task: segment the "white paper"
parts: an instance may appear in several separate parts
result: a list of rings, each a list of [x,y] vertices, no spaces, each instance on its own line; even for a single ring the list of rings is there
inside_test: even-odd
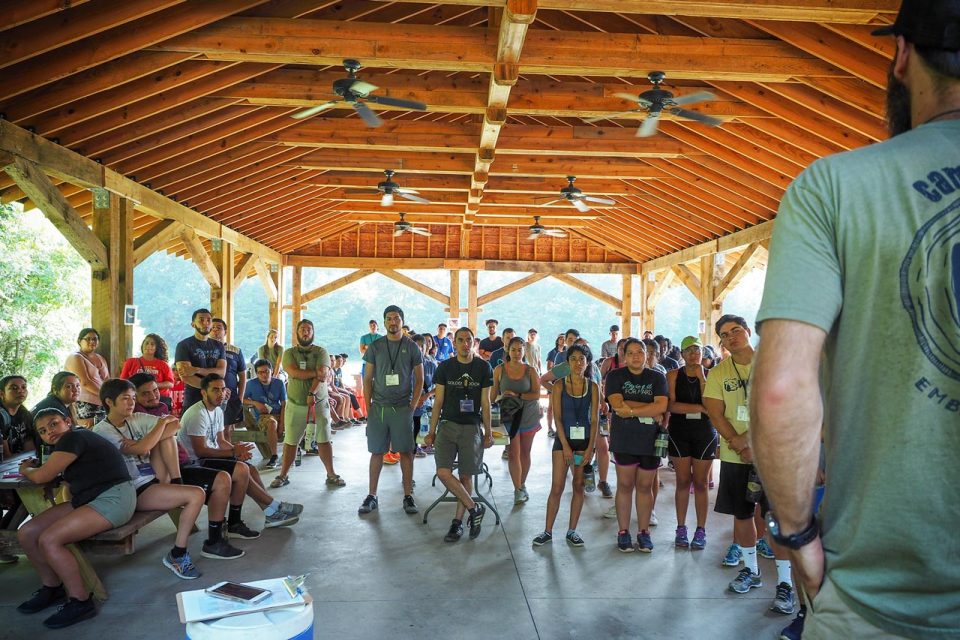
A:
[[[271,595],[260,601],[252,604],[228,600],[209,595],[202,589],[177,593],[179,603],[181,622],[186,623],[208,620],[284,607],[299,605],[308,602],[300,592],[291,598],[281,578],[242,583],[269,590]]]

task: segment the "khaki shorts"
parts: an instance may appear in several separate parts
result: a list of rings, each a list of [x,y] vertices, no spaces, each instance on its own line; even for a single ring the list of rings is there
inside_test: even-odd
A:
[[[437,428],[434,455],[437,469],[443,468],[452,469],[454,461],[458,461],[458,470],[461,475],[476,475],[480,472],[483,460],[483,445],[482,428],[478,425],[465,425],[450,421],[441,420]]]
[[[245,411],[244,425],[249,430],[266,432],[268,428],[268,425],[271,420],[278,422],[278,416],[274,414],[261,415],[256,419],[251,411]]]
[[[313,440],[320,444],[329,443],[332,437],[329,407],[329,401],[326,397],[318,401],[316,408],[316,433],[307,433],[307,419],[308,407],[299,405],[288,400],[285,407],[284,416],[284,445],[296,446],[306,434],[308,447]]]
[[[86,505],[108,520],[113,528],[120,527],[128,522],[136,509],[137,493],[132,482],[127,481],[116,485],[104,491]]]
[[[902,640],[906,637],[887,632],[875,626],[853,611],[840,597],[835,586],[826,576],[820,590],[808,608],[803,631],[803,640],[832,640],[838,638],[869,638],[873,640]]]

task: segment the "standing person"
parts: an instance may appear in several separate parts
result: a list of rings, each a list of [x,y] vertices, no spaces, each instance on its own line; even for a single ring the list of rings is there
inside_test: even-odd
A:
[[[435,386],[433,380],[439,363],[426,351],[430,335],[415,335],[413,340],[421,350],[423,358],[423,391],[413,414],[413,436],[416,441],[422,429],[422,418],[425,413],[432,409]],[[414,457],[421,458],[433,452],[432,446],[429,451],[417,444]]]
[[[673,461],[676,477],[675,501],[678,525],[674,542],[677,547],[701,550],[706,546],[706,533],[705,529],[708,507],[708,478],[718,443],[718,436],[710,421],[702,400],[706,379],[706,372],[701,365],[702,345],[697,337],[687,336],[681,341],[681,350],[685,365],[681,369],[668,371],[669,407],[671,414],[669,429],[669,454]],[[694,495],[697,523],[692,542],[688,537],[686,520],[691,484]]]
[[[329,357],[325,348],[313,344],[315,333],[313,322],[304,318],[296,326],[296,345],[286,350],[283,355],[283,369],[288,377],[287,390],[287,402],[283,411],[284,431],[284,441],[281,470],[270,486],[275,489],[289,484],[289,471],[294,462],[301,441],[306,437],[308,452],[318,455],[326,470],[326,485],[334,487],[345,487],[345,481],[334,471],[331,423],[326,381]],[[308,424],[312,407],[314,421]]]
[[[184,398],[180,414],[201,400],[200,381],[208,374],[215,373],[222,377],[226,374],[227,360],[223,343],[209,338],[212,328],[212,315],[208,309],[202,308],[194,311],[191,318],[191,324],[195,334],[178,342],[175,352],[175,365],[177,372],[184,384]]]
[[[507,347],[516,334],[513,328],[504,328],[501,341],[502,346],[496,349],[490,354],[489,361],[491,365],[494,369],[501,364],[507,359]]]
[[[157,333],[146,334],[141,344],[141,356],[127,359],[124,363],[119,377],[123,379],[129,379],[136,373],[148,373],[154,377],[156,381],[164,402],[168,404],[172,402],[172,390],[175,382],[171,368],[168,362],[169,355],[166,342]]]
[[[572,346],[573,346],[580,337],[580,332],[576,329],[570,328],[564,334],[564,345],[563,349],[559,349],[554,358],[553,364],[555,365],[560,364],[566,361],[566,351]]]
[[[413,496],[412,482],[415,441],[412,436],[413,413],[423,392],[424,374],[422,353],[415,343],[402,333],[403,311],[396,304],[384,308],[383,320],[387,330],[386,338],[373,343],[363,356],[366,366],[363,381],[363,393],[367,408],[367,446],[371,455],[369,466],[369,492],[358,510],[358,514],[367,514],[378,508],[377,488],[385,454],[392,450],[400,456],[400,460],[404,497],[401,504],[407,514],[417,513],[418,509]]]
[[[18,375],[8,375],[0,379],[0,434],[3,438],[4,456],[35,450],[35,435],[33,417],[25,405],[28,394],[28,388],[26,379]]]
[[[663,415],[667,411],[668,395],[665,375],[645,366],[645,348],[641,341],[630,337],[624,345],[626,366],[610,372],[605,382],[605,393],[613,411],[610,432],[610,450],[613,454],[617,477],[617,489],[615,499],[619,529],[617,536],[618,550],[631,553],[634,549],[629,529],[632,505],[635,492],[638,525],[637,546],[641,552],[650,553],[654,549],[649,529],[655,499],[653,490],[661,458],[656,454],[655,443]]]
[[[556,337],[554,348],[548,352],[546,360],[546,369],[548,373],[551,369],[558,354],[566,349],[565,339],[562,333]],[[547,437],[555,437],[556,433],[554,426],[554,412],[552,404],[552,393],[548,394],[548,405],[546,413],[548,429]],[[547,386],[548,393],[551,391],[551,387]]]
[[[671,348],[671,343],[669,339],[662,335],[657,335],[654,339],[658,347],[658,362],[666,371],[678,369],[680,365],[677,361],[669,355]]]
[[[513,337],[508,343],[506,360],[494,369],[494,380],[491,389],[491,398],[496,398],[500,405],[501,424],[507,425],[510,438],[509,461],[509,469],[514,488],[514,504],[522,504],[530,500],[525,484],[531,465],[531,449],[535,435],[540,429],[539,401],[541,385],[535,369],[530,365],[523,362],[524,340],[519,337]]]
[[[559,510],[560,500],[565,487],[568,468],[573,468],[573,494],[571,500],[569,523],[566,538],[571,545],[578,547],[585,543],[576,530],[584,499],[584,469],[591,464],[592,454],[598,437],[599,385],[584,375],[591,358],[588,346],[573,345],[568,356],[569,374],[554,386],[551,393],[554,397],[555,419],[560,427],[553,445],[552,460],[552,484],[547,506],[545,530],[532,541],[537,547],[552,541],[552,528]]]
[[[527,334],[527,340],[524,345],[524,357],[527,363],[534,367],[537,373],[538,377],[543,374],[542,367],[543,369],[541,349],[538,339],[538,333],[536,329],[530,328]]]
[[[602,343],[601,348],[600,358],[603,359],[614,357],[617,355],[617,346],[620,339],[620,326],[615,324],[610,326],[609,331],[610,335],[610,339]]]
[[[368,322],[369,332],[361,336],[359,350],[361,356],[363,356],[369,347],[383,335],[378,333],[378,324],[376,320],[372,319]]]
[[[488,332],[488,336],[480,341],[478,351],[481,358],[488,361],[493,352],[503,347],[503,341],[497,334],[498,320],[491,318],[484,322]]]
[[[278,377],[281,371],[283,348],[278,342],[279,334],[277,329],[270,329],[267,334],[265,339],[265,343],[258,348],[257,353],[257,359],[264,359],[271,363],[273,368],[272,377]]]
[[[441,322],[438,326],[437,333],[434,339],[436,346],[436,359],[438,363],[443,361],[455,355],[453,345],[451,340],[447,333],[447,325]]]
[[[229,393],[224,410],[224,420],[228,435],[235,426],[243,421],[243,401],[247,379],[246,372],[246,363],[241,349],[234,345],[226,343],[227,324],[222,318],[213,318],[210,337],[215,340],[224,344],[226,364],[224,380]]]
[[[122,456],[111,443],[88,429],[71,429],[64,414],[54,407],[39,411],[36,417],[37,433],[42,441],[54,449],[50,457],[41,467],[36,459],[25,460],[18,470],[29,482],[40,485],[53,481],[60,475],[69,484],[72,496],[70,501],[58,504],[38,514],[18,530],[18,540],[26,556],[41,578],[41,586],[30,599],[17,606],[19,612],[27,614],[37,613],[66,599],[56,613],[44,620],[44,625],[50,628],[63,628],[98,615],[92,595],[87,591],[76,559],[67,546],[124,524],[132,517],[136,507],[136,493]]]
[[[960,360],[960,246],[957,242],[957,159],[960,155],[960,2],[944,0],[904,0],[895,22],[873,33],[894,36],[896,50],[888,77],[888,118],[891,140],[817,161],[796,179],[782,200],[770,252],[771,262],[758,319],[762,335],[751,396],[752,436],[763,484],[772,502],[771,531],[793,559],[808,601],[803,638],[956,638],[960,627],[960,564],[956,531],[960,490],[949,469],[960,454]],[[821,427],[824,435],[827,477],[822,523],[811,515]],[[882,354],[863,345],[888,344],[897,335],[896,347]]]
[[[75,404],[79,426],[90,428],[96,422],[102,420],[106,412],[99,399],[99,390],[102,383],[110,377],[108,365],[105,359],[95,351],[100,345],[100,334],[95,328],[83,328],[80,333],[78,339],[79,350],[67,357],[63,368],[77,375],[81,382],[81,391],[80,398]]]
[[[273,377],[273,364],[267,359],[258,359],[254,364],[255,378],[246,385],[243,400],[244,405],[250,407],[253,413],[253,417],[251,426],[267,435],[267,445],[272,455],[265,463],[266,468],[275,469],[279,466],[278,451],[278,433],[279,425],[283,424],[283,414],[286,404],[286,389],[281,380]]]
[[[444,540],[448,542],[457,542],[463,536],[463,515],[469,513],[468,523],[470,540],[479,536],[486,507],[472,500],[473,476],[479,474],[483,464],[483,450],[491,447],[493,443],[489,388],[493,386],[493,374],[489,363],[475,356],[473,352],[474,334],[468,327],[461,327],[453,334],[457,356],[439,364],[435,378],[435,406],[440,409],[433,412],[429,431],[425,439],[426,445],[435,445],[435,459],[438,477],[447,489],[457,497],[458,501],[454,518]],[[453,468],[455,459],[457,463],[458,477],[454,477]]]

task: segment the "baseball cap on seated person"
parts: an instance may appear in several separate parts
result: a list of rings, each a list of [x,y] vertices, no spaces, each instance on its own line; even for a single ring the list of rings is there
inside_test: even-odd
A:
[[[920,47],[949,50],[960,50],[960,0],[903,0],[900,10],[894,24],[878,28],[871,33],[876,36],[891,35],[903,36],[908,42]]]
[[[692,336],[686,336],[681,342],[681,352],[692,346],[697,346],[702,348],[703,346],[701,342],[698,337]]]

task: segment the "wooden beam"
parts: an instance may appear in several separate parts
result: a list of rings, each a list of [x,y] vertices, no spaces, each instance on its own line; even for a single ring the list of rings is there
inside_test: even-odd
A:
[[[676,274],[670,269],[661,274],[657,274],[654,282],[654,286],[651,288],[647,298],[647,304],[650,315],[653,315],[656,305],[662,297],[671,286],[673,282],[676,278]]]
[[[722,302],[716,299],[716,293],[718,284],[722,275],[721,267],[717,265],[717,258],[723,254],[701,256],[700,263],[700,290],[697,296],[699,300],[700,312],[700,320],[703,326],[703,330],[698,332],[702,344],[708,344],[713,333],[713,327],[722,314]]]
[[[181,239],[195,264],[196,264],[204,278],[211,288],[219,288],[221,285],[220,275],[217,266],[208,254],[197,234],[192,229],[186,228],[180,234]]]
[[[133,250],[133,266],[140,264],[156,252],[166,248],[179,237],[185,226],[172,220],[160,220],[146,232],[135,239]]]
[[[633,335],[632,318],[632,300],[633,276],[629,274],[622,274],[621,299],[621,336],[628,337]]]
[[[133,204],[103,190],[95,199],[93,222],[93,232],[107,251],[108,259],[106,268],[91,268],[91,326],[96,327],[101,334],[100,352],[105,358],[115,374],[126,358],[132,356],[132,326],[125,324],[125,305],[133,303]]]
[[[695,298],[699,298],[701,285],[700,280],[685,264],[672,265],[671,269],[678,278],[687,288]]]
[[[551,275],[547,273],[534,273],[530,275],[478,297],[477,304],[482,307],[489,303],[513,293],[522,289]]]
[[[737,285],[744,276],[751,270],[753,265],[758,257],[758,253],[762,247],[761,242],[756,242],[747,246],[736,262],[722,278],[716,288],[714,295],[714,301],[721,304],[725,298]]]
[[[449,303],[449,296],[442,293],[411,278],[392,269],[377,269],[376,271],[382,275],[408,287],[443,304]]]
[[[286,258],[288,266],[332,268],[387,269],[416,269],[420,270],[447,269],[547,273],[581,273],[612,274],[639,273],[640,264],[633,263],[608,263],[562,262],[512,260],[482,260],[430,258],[380,258],[323,256],[302,254],[288,254]]]
[[[617,309],[621,308],[621,300],[571,275],[562,273],[555,273],[550,275],[555,279],[595,298]]]
[[[478,327],[478,297],[477,293],[478,285],[478,272],[475,268],[468,271],[468,321],[467,325],[473,332],[476,337]]]
[[[211,240],[212,247],[210,259],[215,268],[220,285],[215,287],[211,282],[210,291],[210,309],[213,316],[223,319],[227,326],[225,339],[227,344],[232,343],[234,334],[234,316],[235,294],[234,286],[235,276],[234,269],[235,263],[234,246],[226,242]]]
[[[293,268],[291,290],[292,288],[292,307],[291,311],[292,319],[292,325],[291,345],[297,345],[297,326],[301,320],[304,303],[302,297],[302,273],[303,267],[296,264]]]
[[[257,257],[255,254],[247,253],[240,258],[234,269],[235,276],[233,285],[233,289],[237,290],[247,278],[249,274],[249,268],[257,261]]]
[[[57,228],[80,255],[90,264],[92,269],[106,269],[108,265],[107,250],[101,240],[92,232],[40,168],[31,161],[14,154],[11,162],[4,167],[5,172],[13,179],[20,188]]]
[[[770,238],[772,236],[774,221],[768,221],[747,229],[664,256],[645,262],[642,266],[641,273],[644,275],[664,269],[668,269],[674,265],[696,260],[703,256],[718,253],[724,253],[731,250]]]
[[[285,286],[286,274],[283,265],[277,265],[271,273],[271,278],[275,288],[278,293],[276,300],[271,301],[268,306],[269,322],[270,329],[278,331],[278,344],[283,345],[285,336],[285,324],[283,321],[283,316],[285,293]]]
[[[261,259],[255,259],[254,266],[266,293],[269,301],[275,303],[278,299],[279,293],[271,275],[269,268]]]
[[[461,309],[460,302],[460,269],[449,269],[450,283],[449,310],[450,318],[459,318]]]
[[[300,304],[302,305],[320,297],[326,295],[375,273],[374,269],[359,269],[353,272],[310,291],[300,295]],[[300,269],[303,267],[295,267],[295,269]]]

